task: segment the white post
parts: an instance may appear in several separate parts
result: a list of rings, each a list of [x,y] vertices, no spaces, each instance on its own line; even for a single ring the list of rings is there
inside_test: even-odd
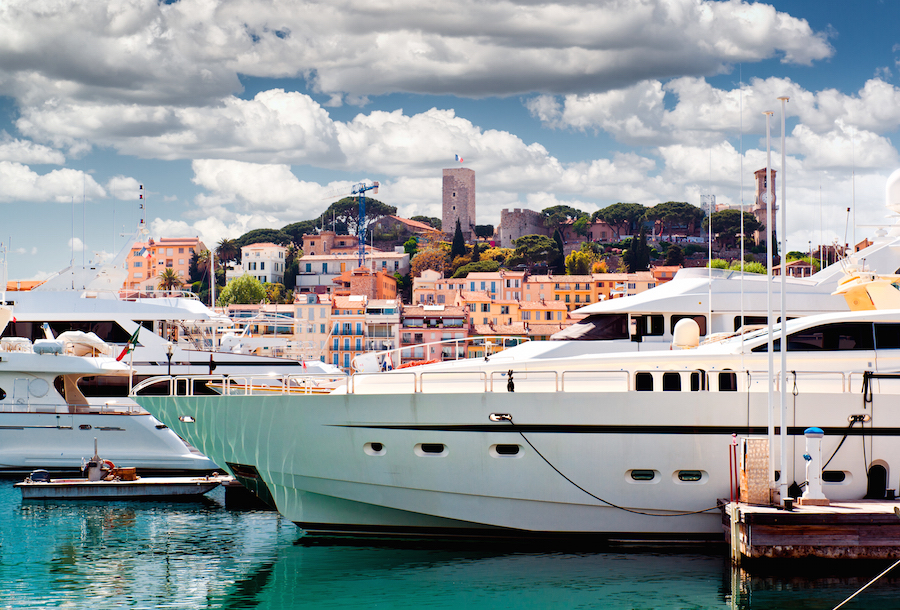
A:
[[[767,314],[768,336],[767,347],[768,357],[767,362],[768,368],[767,422],[769,451],[768,458],[768,465],[769,487],[773,491],[775,487],[774,469],[774,365],[773,322],[772,293],[773,281],[772,214],[771,150],[770,135],[770,121],[773,111],[765,111],[766,119],[766,140],[767,150],[766,173],[766,222],[767,240]]]
[[[806,488],[800,500],[801,505],[829,505],[829,501],[825,496],[822,490],[822,455],[821,444],[824,433],[822,429],[817,427],[810,427],[805,430],[804,435],[806,439],[806,452],[803,457],[806,461],[806,473],[807,483]]]
[[[785,265],[787,248],[786,235],[786,201],[785,197],[786,183],[785,169],[786,163],[785,140],[785,105],[789,97],[779,97],[782,106],[781,119],[781,169],[782,173],[781,184],[781,270],[781,328],[780,351],[780,470],[781,473],[779,489],[782,504],[788,493],[787,452],[787,404],[786,400],[787,368],[786,357],[787,347],[786,324],[787,313],[786,308],[786,280],[787,270]]]

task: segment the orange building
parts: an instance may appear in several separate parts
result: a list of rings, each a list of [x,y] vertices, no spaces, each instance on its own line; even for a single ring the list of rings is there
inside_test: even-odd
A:
[[[385,299],[392,300],[397,298],[397,280],[391,275],[381,271],[373,271],[364,267],[360,267],[351,271],[346,271],[332,280],[335,285],[332,291],[333,296],[364,295],[371,299]]]
[[[207,248],[197,236],[187,238],[160,238],[157,242],[151,238],[146,242],[135,242],[126,260],[126,265],[128,276],[123,286],[125,290],[138,290],[143,292],[157,290],[158,276],[167,268],[173,269],[175,273],[185,284],[189,283],[189,269],[191,256]]]

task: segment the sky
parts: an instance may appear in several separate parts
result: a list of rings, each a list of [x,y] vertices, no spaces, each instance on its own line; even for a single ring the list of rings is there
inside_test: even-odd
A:
[[[697,0],[463,0],[439,4],[422,0],[199,0],[157,1],[5,0],[0,5],[0,241],[7,251],[9,279],[42,279],[74,262],[96,262],[118,250],[143,215],[153,238],[199,236],[208,246],[255,228],[274,228],[316,217],[359,182],[381,181],[378,199],[398,208],[398,215],[441,216],[441,169],[462,166],[476,171],[477,224],[498,224],[501,209],[568,205],[590,212],[617,202],[686,201],[698,206],[711,193],[719,203],[753,202],[753,172],[766,166],[766,111],[770,111],[771,165],[785,179],[788,250],[806,250],[810,244],[858,241],[891,220],[884,205],[885,180],[900,164],[900,1],[785,0],[769,3]],[[785,169],[781,168],[781,95],[791,98],[785,105]]]

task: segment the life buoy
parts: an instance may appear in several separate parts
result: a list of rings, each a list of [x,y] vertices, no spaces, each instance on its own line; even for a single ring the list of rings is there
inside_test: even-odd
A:
[[[109,471],[115,470],[116,466],[115,465],[112,461],[105,459],[101,461],[101,468],[107,470],[111,470]]]

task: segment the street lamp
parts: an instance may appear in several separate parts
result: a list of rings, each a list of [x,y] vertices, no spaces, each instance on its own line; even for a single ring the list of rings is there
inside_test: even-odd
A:
[[[173,342],[169,341],[168,340],[166,348],[166,353],[168,361],[168,368],[167,375],[171,377],[171,363],[174,351],[174,346]]]

